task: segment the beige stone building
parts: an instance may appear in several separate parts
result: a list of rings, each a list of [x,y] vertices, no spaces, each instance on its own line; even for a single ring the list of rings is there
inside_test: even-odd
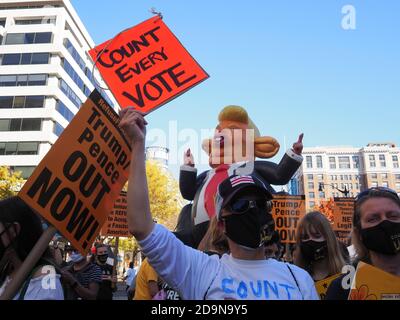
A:
[[[332,197],[342,197],[346,195],[352,197],[356,196],[359,192],[371,187],[381,186],[390,188],[396,190],[400,195],[400,148],[392,143],[370,143],[365,147],[360,148],[348,146],[331,146],[304,148],[303,153],[304,161],[301,167],[296,174],[294,180],[297,185],[298,194],[306,194],[306,206],[307,210],[311,209],[323,199],[328,199]]]

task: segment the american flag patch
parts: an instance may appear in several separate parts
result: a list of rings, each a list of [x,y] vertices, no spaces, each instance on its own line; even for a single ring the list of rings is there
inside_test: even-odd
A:
[[[238,176],[230,179],[232,187],[234,187],[240,184],[246,183],[246,184],[250,183],[252,184],[256,184],[251,176]]]

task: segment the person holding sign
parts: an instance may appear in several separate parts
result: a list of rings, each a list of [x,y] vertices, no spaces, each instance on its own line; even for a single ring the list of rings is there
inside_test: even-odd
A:
[[[145,164],[145,139],[147,122],[140,113],[129,108],[122,111],[120,125],[131,142],[132,150],[128,194],[128,224],[130,232],[136,237],[143,253],[147,256],[150,263],[161,278],[178,291],[182,299],[198,300],[203,299],[280,300],[318,299],[313,280],[307,272],[295,266],[290,266],[272,259],[265,260],[264,243],[270,239],[273,229],[273,219],[270,213],[272,196],[262,181],[255,175],[233,175],[224,180],[219,186],[215,206],[215,213],[227,236],[231,254],[224,254],[220,259],[217,254],[211,256],[185,245],[163,226],[153,222],[150,210]]]
[[[16,197],[13,197],[0,202],[0,296],[1,296],[36,243],[43,233],[41,221],[37,215],[23,201]],[[60,281],[60,276],[56,271],[56,265],[52,260],[48,249],[33,269],[28,277],[25,281],[14,299],[19,300],[64,300],[64,295],[63,288]]]
[[[400,288],[400,199],[397,193],[389,188],[379,187],[372,188],[360,193],[355,200],[355,206],[353,218],[353,223],[352,242],[355,248],[357,256],[357,261],[363,262],[383,271],[390,275],[395,276]],[[327,292],[327,299],[338,300],[347,300],[350,292],[350,286],[344,287],[346,275],[334,281],[333,281]],[[382,290],[384,285],[382,282]]]
[[[324,282],[325,279],[339,277],[343,267],[346,263],[338,240],[327,218],[321,212],[315,211],[307,214],[300,220],[296,234],[296,248],[294,256],[294,264],[307,270],[316,282]],[[321,299],[324,295],[320,291]],[[327,289],[329,283],[324,285]]]

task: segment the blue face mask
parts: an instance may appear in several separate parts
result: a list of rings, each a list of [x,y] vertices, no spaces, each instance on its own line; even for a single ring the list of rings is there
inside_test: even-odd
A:
[[[70,256],[70,261],[72,261],[74,263],[78,263],[82,261],[85,257],[83,256],[78,252],[73,252]]]

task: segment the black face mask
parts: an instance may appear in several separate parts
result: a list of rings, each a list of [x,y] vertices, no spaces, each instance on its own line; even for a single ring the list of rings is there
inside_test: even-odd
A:
[[[301,252],[305,259],[306,259],[313,262],[317,261],[322,260],[326,257],[327,257],[327,241],[317,242],[319,241],[309,240],[310,241],[301,242],[300,247]]]
[[[264,245],[265,242],[271,239],[274,229],[274,222],[272,216],[264,210],[257,208],[252,208],[245,212],[240,214],[232,214],[223,218],[225,222],[225,233],[227,237],[236,243],[247,248],[256,249]]]
[[[98,255],[97,257],[98,261],[102,263],[106,263],[106,262],[108,258],[108,254],[103,254],[105,255]]]
[[[389,255],[394,255],[400,252],[400,223],[393,222],[388,220],[385,220],[373,227],[361,229],[361,238],[363,243],[368,250],[374,251],[378,253]]]

